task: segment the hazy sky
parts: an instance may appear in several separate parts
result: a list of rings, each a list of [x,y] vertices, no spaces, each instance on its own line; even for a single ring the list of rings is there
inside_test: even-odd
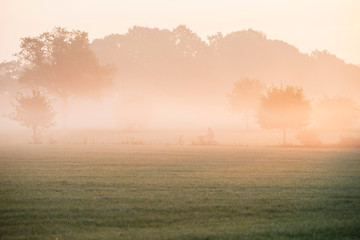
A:
[[[0,22],[1,36],[0,61],[10,59],[13,53],[19,51],[19,38],[27,36],[35,36],[56,26],[61,26],[71,29],[79,29],[89,32],[90,38],[99,38],[112,33],[125,33],[129,27],[136,25],[171,29],[180,24],[185,24],[202,37],[219,32],[227,33],[232,31],[250,28],[262,31],[267,34],[268,38],[283,40],[297,47],[301,52],[310,52],[316,49],[327,50],[350,63],[360,64],[360,0],[221,0],[217,1],[203,0],[107,0],[0,0]]]

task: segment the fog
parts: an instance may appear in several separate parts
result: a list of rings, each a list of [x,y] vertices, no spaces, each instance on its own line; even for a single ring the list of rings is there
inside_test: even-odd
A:
[[[123,133],[121,137],[110,137],[105,141],[114,143],[137,134],[148,143],[157,142],[176,144],[180,136],[186,136],[186,144],[199,144],[201,137],[207,135],[210,128],[215,134],[218,144],[264,145],[313,144],[315,138],[327,144],[336,144],[344,138],[350,138],[357,144],[359,136],[360,67],[345,62],[326,51],[314,51],[311,55],[302,53],[294,46],[279,40],[269,39],[265,33],[249,29],[226,34],[218,33],[211,35],[205,40],[187,26],[180,25],[173,29],[163,29],[134,26],[125,33],[112,34],[90,42],[86,32],[60,28],[34,36],[25,36],[21,40],[21,50],[17,55],[16,61],[1,63],[1,104],[0,131],[5,132],[3,142],[14,136],[27,128],[43,135],[43,143],[46,136],[66,142],[65,132],[77,136],[74,141],[87,143],[92,131]],[[41,106],[55,116],[51,125],[34,121],[32,117],[20,112],[28,109],[26,99],[31,102],[33,89],[40,91],[44,99]],[[23,94],[23,103],[15,98],[18,92]],[[305,137],[297,137],[299,133],[306,131]],[[161,131],[167,131],[167,135],[162,135]]]

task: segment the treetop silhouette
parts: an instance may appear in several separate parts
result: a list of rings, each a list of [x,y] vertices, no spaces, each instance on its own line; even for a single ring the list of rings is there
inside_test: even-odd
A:
[[[20,76],[19,82],[33,87],[41,87],[45,88],[51,93],[63,99],[67,99],[71,96],[76,96],[97,97],[101,94],[101,90],[105,87],[111,86],[114,69],[108,66],[101,66],[95,54],[91,51],[87,33],[78,30],[68,31],[63,28],[57,27],[50,32],[46,32],[36,37],[27,37],[21,39],[21,50],[17,55],[21,61],[25,63],[26,67]]]
[[[283,130],[283,144],[286,145],[286,130],[289,128],[301,128],[307,125],[309,122],[311,111],[310,101],[305,99],[302,89],[289,86],[284,87],[286,88],[280,87],[281,88],[272,87],[268,89],[266,94],[261,99],[260,103],[260,107],[257,115],[260,126],[265,129],[272,129],[277,128]]]
[[[324,51],[315,51],[311,54],[302,53],[295,47],[283,41],[269,39],[264,33],[251,29],[233,32],[226,34],[219,33],[209,36],[206,42],[197,34],[183,24],[173,29],[165,29],[142,27],[137,26],[129,29],[125,34],[113,34],[103,38],[94,40],[91,47],[103,63],[115,64],[119,69],[116,81],[120,82],[122,86],[137,86],[150,87],[154,89],[155,94],[166,93],[169,97],[178,96],[199,100],[207,94],[198,94],[212,91],[220,96],[220,92],[227,92],[234,82],[241,77],[250,76],[257,79],[261,79],[265,84],[278,84],[282,82],[289,85],[301,86],[305,91],[313,97],[318,97],[325,93],[331,95],[338,94],[339,90],[356,97],[360,84],[358,80],[360,76],[360,68],[351,64],[346,64],[338,58]],[[212,101],[213,97],[205,101]],[[219,99],[213,101],[219,102]]]

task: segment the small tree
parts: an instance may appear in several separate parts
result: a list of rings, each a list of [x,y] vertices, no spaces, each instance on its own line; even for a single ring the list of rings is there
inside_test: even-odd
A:
[[[289,128],[300,128],[306,126],[310,117],[311,109],[310,105],[310,101],[306,100],[304,95],[302,89],[297,88],[290,86],[284,87],[279,88],[273,87],[268,90],[265,96],[261,97],[260,106],[258,114],[258,121],[261,127],[265,129],[271,129],[278,128],[283,130],[283,144],[286,145],[286,130]]]
[[[229,101],[231,105],[232,110],[237,113],[243,114],[246,120],[246,126],[249,130],[249,120],[253,113],[252,111],[256,109],[258,106],[261,94],[262,94],[265,88],[265,84],[258,80],[246,78],[236,82],[234,87],[232,91],[228,96]]]
[[[325,97],[314,105],[313,116],[314,121],[314,125],[320,128],[327,130],[343,130],[350,129],[353,127],[359,116],[358,105],[352,99],[344,97],[332,97],[334,98]]]
[[[37,144],[41,143],[41,137],[39,131],[39,127],[46,128],[54,125],[53,121],[55,114],[53,111],[50,101],[41,92],[37,90],[33,90],[31,95],[25,95],[19,92],[16,98],[16,102],[14,103],[15,109],[15,113],[9,116],[12,119],[19,122],[23,126],[33,129],[33,133],[32,140],[33,138],[33,143]]]
[[[319,138],[317,134],[313,131],[307,129],[303,129],[305,130],[300,131],[296,137],[304,146],[315,147],[320,146],[323,144],[321,140]]]

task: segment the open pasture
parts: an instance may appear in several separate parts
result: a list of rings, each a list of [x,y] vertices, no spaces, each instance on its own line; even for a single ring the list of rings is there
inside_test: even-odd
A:
[[[118,239],[360,239],[360,150],[345,149],[313,149],[221,147],[129,146],[113,145],[46,145],[0,146],[0,239]]]

